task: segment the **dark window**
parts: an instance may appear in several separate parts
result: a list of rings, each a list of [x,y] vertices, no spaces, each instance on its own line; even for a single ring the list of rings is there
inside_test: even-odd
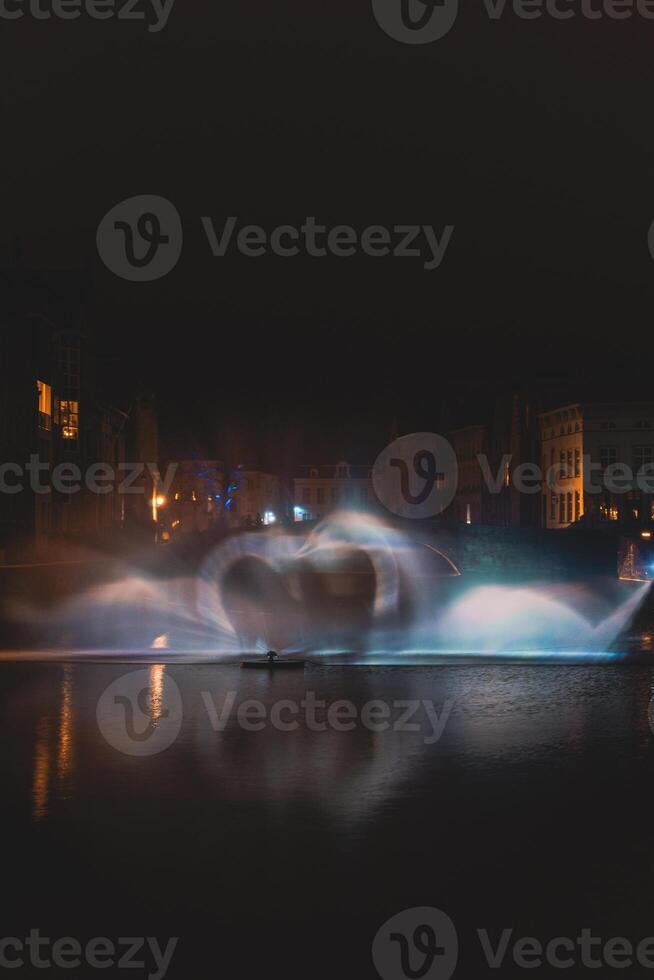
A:
[[[633,451],[634,465],[634,469],[637,475],[644,466],[648,466],[652,464],[654,457],[654,451],[652,446],[636,446]]]

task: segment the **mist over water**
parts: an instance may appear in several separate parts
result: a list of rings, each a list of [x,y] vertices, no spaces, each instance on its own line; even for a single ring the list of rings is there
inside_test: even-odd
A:
[[[29,621],[40,643],[46,648],[97,651],[122,655],[146,651],[226,657],[273,648],[281,652],[410,662],[428,654],[487,655],[585,654],[590,658],[609,653],[642,604],[652,583],[630,584],[628,595],[602,604],[581,585],[549,583],[525,586],[468,583],[449,555],[438,549],[437,538],[401,531],[376,517],[343,510],[303,534],[303,528],[237,534],[218,545],[194,576],[166,580],[129,573],[118,581],[90,588],[47,612],[23,608],[18,616]]]

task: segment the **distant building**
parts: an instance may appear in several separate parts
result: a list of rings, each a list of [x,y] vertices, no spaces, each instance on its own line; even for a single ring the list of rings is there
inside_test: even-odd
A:
[[[541,429],[542,465],[545,475],[541,501],[542,525],[548,528],[564,528],[583,519],[588,525],[609,522],[647,524],[654,520],[654,495],[647,490],[647,482],[654,485],[654,402],[639,403],[575,403],[543,413],[539,417]],[[607,479],[619,485],[621,493],[607,484]],[[625,465],[633,478],[626,479]]]
[[[157,510],[162,535],[166,541],[172,534],[186,534],[206,531],[217,523],[222,512],[224,485],[224,467],[220,460],[187,460],[172,464],[175,468],[174,478],[167,494],[160,494]]]
[[[487,519],[486,493],[482,470],[478,456],[486,452],[488,431],[485,425],[474,425],[452,431],[450,435],[452,446],[456,454],[458,470],[457,488],[453,506],[453,516],[456,523],[477,524],[486,523]]]
[[[287,506],[281,480],[277,475],[245,468],[239,475],[239,485],[234,495],[233,506],[235,510],[234,515],[242,527],[273,525],[286,515]]]
[[[100,400],[94,378],[96,361],[83,316],[83,277],[75,274],[42,273],[17,267],[0,273],[0,327],[2,335],[0,362],[0,463],[22,469],[23,477],[12,476],[6,483],[21,482],[21,492],[0,492],[0,559],[16,546],[22,555],[50,553],[57,542],[65,538],[90,543],[123,526],[129,515],[125,513],[126,500],[136,500],[116,492],[125,475],[120,469],[134,434],[131,423],[141,416],[137,405],[131,415],[111,403],[111,392],[104,392],[105,400]],[[91,467],[105,464],[111,476],[102,476],[103,491],[91,493],[86,482]],[[51,487],[52,475],[63,467],[80,474],[81,480],[66,476],[70,491]],[[39,475],[28,471],[36,459]]]
[[[451,429],[449,437],[457,458],[458,470],[458,486],[453,504],[449,510],[449,517],[457,523],[523,527],[538,526],[540,521],[539,500],[532,495],[521,493],[515,483],[514,476],[516,470],[522,463],[536,463],[540,457],[538,416],[534,409],[533,399],[522,393],[515,393],[505,396],[498,396],[486,423]]]
[[[540,395],[528,392],[512,392],[514,393],[496,398],[487,441],[488,473],[492,475],[493,492],[487,494],[486,501],[485,522],[496,526],[535,527],[540,526],[540,499],[538,494],[526,494],[520,491],[514,478],[516,470],[523,464],[537,464],[540,457],[540,431],[538,413],[541,407]]]
[[[319,520],[335,509],[369,509],[376,506],[376,497],[373,490],[370,467],[341,461],[335,465],[322,465],[302,466],[294,482],[294,494],[293,513],[295,521],[312,520]]]
[[[203,532],[221,523],[228,528],[252,528],[273,525],[286,514],[280,478],[272,474],[250,469],[246,470],[239,468],[231,473],[228,480],[225,465],[220,459],[182,461],[176,464],[175,474],[168,494],[159,498],[158,516],[163,534],[170,536],[184,533]]]

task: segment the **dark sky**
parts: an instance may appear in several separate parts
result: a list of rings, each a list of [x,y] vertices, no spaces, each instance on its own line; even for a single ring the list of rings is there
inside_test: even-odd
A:
[[[229,425],[255,430],[270,447],[280,440],[304,456],[343,449],[362,456],[398,420],[401,429],[437,427],[442,400],[484,399],[485,392],[557,377],[606,393],[650,397],[654,270],[646,235],[654,216],[654,152],[651,121],[654,21],[521,20],[509,9],[499,21],[490,21],[481,3],[465,2],[452,31],[433,45],[401,45],[381,32],[367,0],[252,0],[235,3],[177,0],[165,30],[154,34],[142,22],[32,20],[0,22],[3,220],[7,240],[20,233],[27,263],[48,268],[94,262],[90,317],[108,368],[155,388],[169,439],[207,449]],[[199,220],[202,215],[264,225],[299,224],[310,214],[326,225],[453,224],[455,232],[441,268],[426,272],[418,259],[362,258],[212,258]],[[149,192],[173,201],[184,221],[184,252],[176,269],[157,283],[130,283],[115,278],[96,258],[95,235],[99,220],[119,200]]]

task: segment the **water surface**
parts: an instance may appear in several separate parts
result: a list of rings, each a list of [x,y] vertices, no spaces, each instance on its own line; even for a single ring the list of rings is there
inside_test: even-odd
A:
[[[23,935],[36,926],[45,936],[180,936],[169,977],[260,976],[282,963],[284,977],[375,976],[369,953],[373,934],[390,915],[408,907],[431,904],[447,911],[459,929],[462,975],[485,973],[472,937],[476,927],[511,928],[526,936],[576,935],[583,926],[636,940],[654,932],[650,898],[654,856],[651,804],[654,749],[648,718],[653,672],[647,665],[497,665],[403,667],[317,667],[300,674],[245,672],[234,667],[203,665],[149,666],[154,691],[170,676],[181,691],[183,718],[178,736],[168,749],[150,757],[131,757],[108,744],[96,723],[96,703],[108,685],[132,669],[123,664],[0,664],[0,768],[5,846],[3,935]],[[429,730],[372,732],[359,723],[352,731],[312,731],[301,716],[297,731],[244,731],[233,716],[222,732],[213,730],[205,705],[207,694],[218,707],[227,696],[260,701],[268,712],[281,698],[299,704],[309,691],[328,704],[347,698],[359,711],[366,702],[429,699],[439,712],[448,701],[452,708],[440,740],[428,745]]]

